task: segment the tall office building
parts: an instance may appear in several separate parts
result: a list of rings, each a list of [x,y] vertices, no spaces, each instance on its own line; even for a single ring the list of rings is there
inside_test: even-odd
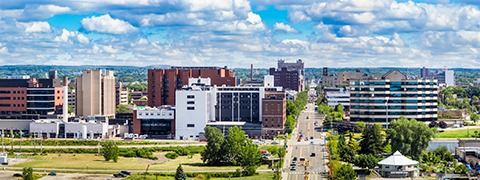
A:
[[[392,70],[387,73],[381,78],[374,78],[350,81],[350,116],[352,121],[377,122],[375,123],[385,124],[387,120],[391,121],[403,116],[409,119],[413,118],[419,121],[432,121],[437,120],[437,111],[438,85],[437,80],[411,79],[407,79],[406,75],[397,70]]]
[[[455,71],[451,70],[444,69],[444,70],[439,72],[436,76],[437,81],[438,79],[438,84],[445,84],[447,86],[456,86],[455,81],[454,72]]]
[[[215,85],[220,86],[224,85],[229,86],[236,86],[236,79],[233,70],[229,69],[226,67],[222,68],[218,67],[174,67],[174,66],[169,69],[148,69],[148,105],[154,107],[165,105],[175,105],[175,91],[182,88],[184,85],[188,85],[188,78],[211,78],[211,85]]]
[[[116,105],[122,104],[127,105],[129,103],[128,100],[129,92],[129,88],[127,87],[123,87],[123,83],[121,82],[119,82],[115,84],[116,100]]]
[[[84,70],[82,76],[75,77],[76,100],[76,104],[75,113],[77,117],[87,117],[96,115],[109,116],[110,119],[115,116],[116,97],[115,88],[115,79],[113,71],[101,70]]]
[[[428,68],[423,67],[423,68],[420,69],[420,74],[421,78],[426,78],[424,79],[428,78],[429,73]]]
[[[278,60],[277,64],[278,68],[277,69],[273,68],[270,68],[270,73],[269,74],[274,76],[274,85],[277,87],[282,87],[287,90],[304,91],[305,89],[305,75],[304,62],[300,59],[293,63],[287,63],[283,60]]]

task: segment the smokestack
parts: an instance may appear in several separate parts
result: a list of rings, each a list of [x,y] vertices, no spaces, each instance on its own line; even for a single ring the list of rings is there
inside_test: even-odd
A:
[[[253,78],[253,64],[251,64],[251,81],[255,80]]]
[[[69,77],[65,76],[63,78],[63,122],[68,122],[68,78]]]

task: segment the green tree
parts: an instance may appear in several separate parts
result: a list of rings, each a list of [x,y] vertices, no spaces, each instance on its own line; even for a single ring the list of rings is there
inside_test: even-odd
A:
[[[242,158],[242,167],[245,174],[246,175],[250,176],[255,174],[256,173],[256,169],[261,165],[261,153],[257,146],[257,145],[249,143],[250,144],[248,144],[242,148],[241,154]]]
[[[470,116],[470,120],[475,122],[476,123],[480,118],[480,116],[479,115],[475,113],[471,113]]]
[[[334,165],[333,168],[333,178],[336,180],[354,180],[357,178],[357,174],[356,173],[353,169],[350,164],[342,164],[338,163],[338,165]]]
[[[414,159],[418,160],[423,150],[425,150],[431,140],[434,136],[436,132],[436,128],[430,128],[425,124],[423,122],[419,122],[414,119],[409,120],[402,116],[399,119],[395,120],[390,123],[392,128],[389,129],[387,133],[387,139],[390,143],[392,147],[392,152],[399,151],[403,154],[411,157]]]
[[[477,96],[473,95],[472,100],[474,101],[478,101],[479,99]]]
[[[206,144],[205,149],[201,154],[202,158],[201,156],[202,161],[208,165],[219,165],[225,154],[222,147],[224,144],[224,139],[223,135],[220,130],[214,127],[206,126],[204,129],[205,132],[205,136],[207,140],[207,146]]]
[[[360,149],[359,153],[362,154],[371,154],[376,157],[380,157],[379,156],[383,151],[384,146],[384,142],[383,141],[384,137],[381,133],[381,128],[379,124],[375,124],[368,128],[367,128],[363,131],[362,136],[362,140],[359,145]]]
[[[128,95],[128,103],[134,102],[132,101],[133,99],[130,93]]]
[[[341,113],[342,117],[344,114],[344,106],[341,104],[339,102],[336,108],[336,111],[340,113]]]
[[[374,156],[371,154],[361,154],[357,156],[354,161],[356,166],[358,166],[363,168],[374,169],[378,162],[378,159]]]
[[[228,134],[224,143],[226,145],[222,146],[225,148],[224,151],[225,155],[224,159],[229,162],[232,162],[233,165],[238,165],[239,161],[240,163],[242,158],[240,152],[245,145],[250,141],[252,141],[247,138],[246,138],[244,130],[243,132],[241,128],[236,126],[229,128],[228,133]]]
[[[305,90],[308,91],[310,90],[310,86],[308,84],[305,86]]]
[[[72,113],[73,111],[73,106],[69,105],[68,106],[68,113]]]
[[[295,115],[289,115],[289,117],[288,115],[285,123],[286,133],[291,134],[293,131],[295,127],[296,122],[296,118]]]
[[[296,106],[292,101],[288,100],[287,99],[286,106],[286,115],[288,116],[293,115],[297,116],[298,115],[298,111]]]
[[[470,171],[469,170],[464,164],[462,164],[455,167],[455,173],[460,174],[465,174]]]
[[[358,127],[360,132],[363,132],[366,126],[366,123],[362,121],[358,121],[356,124],[357,124],[357,128]]]
[[[105,160],[105,161],[114,160],[112,161],[117,162],[119,153],[118,150],[119,152],[118,146],[112,141],[108,140],[103,143],[103,149],[102,147],[103,152],[103,156]]]
[[[182,164],[180,164],[177,169],[175,175],[175,180],[187,180],[187,175],[184,171],[181,165]]]
[[[144,96],[139,99],[140,100],[148,100],[148,97],[146,96]]]
[[[118,104],[115,110],[116,113],[128,113],[130,112],[130,108],[129,110],[128,105],[122,104]]]
[[[346,142],[345,138],[343,134],[340,134],[339,136],[338,143],[337,148],[338,146],[338,153],[341,159],[345,161],[344,158],[345,160],[345,152],[347,147],[346,146]]]
[[[23,180],[34,180],[33,172],[33,168],[29,167],[24,167],[23,170],[22,174],[23,176]]]
[[[355,158],[356,152],[357,152],[359,147],[357,142],[354,138],[353,140],[353,134],[351,134],[349,141],[344,151],[345,155],[343,155],[343,160],[347,162],[353,163]]]

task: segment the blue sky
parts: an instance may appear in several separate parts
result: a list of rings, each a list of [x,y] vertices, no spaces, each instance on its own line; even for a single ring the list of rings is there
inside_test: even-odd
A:
[[[444,67],[460,67],[476,68],[480,67],[479,55],[480,51],[480,19],[479,0],[421,0],[416,1],[392,0],[217,0],[86,0],[79,1],[51,0],[17,0],[0,2],[0,64],[6,65],[23,64],[54,65],[121,65],[144,66],[154,65],[197,66],[209,65],[247,68],[253,63],[255,67],[262,68],[274,67],[278,59],[293,61],[300,59],[304,60],[307,67]]]

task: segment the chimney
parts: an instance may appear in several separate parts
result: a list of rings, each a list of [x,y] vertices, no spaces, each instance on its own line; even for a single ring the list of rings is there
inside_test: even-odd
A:
[[[253,78],[253,64],[251,64],[251,81],[255,80]]]
[[[63,122],[68,122],[68,78],[69,77],[65,76],[63,78]]]

